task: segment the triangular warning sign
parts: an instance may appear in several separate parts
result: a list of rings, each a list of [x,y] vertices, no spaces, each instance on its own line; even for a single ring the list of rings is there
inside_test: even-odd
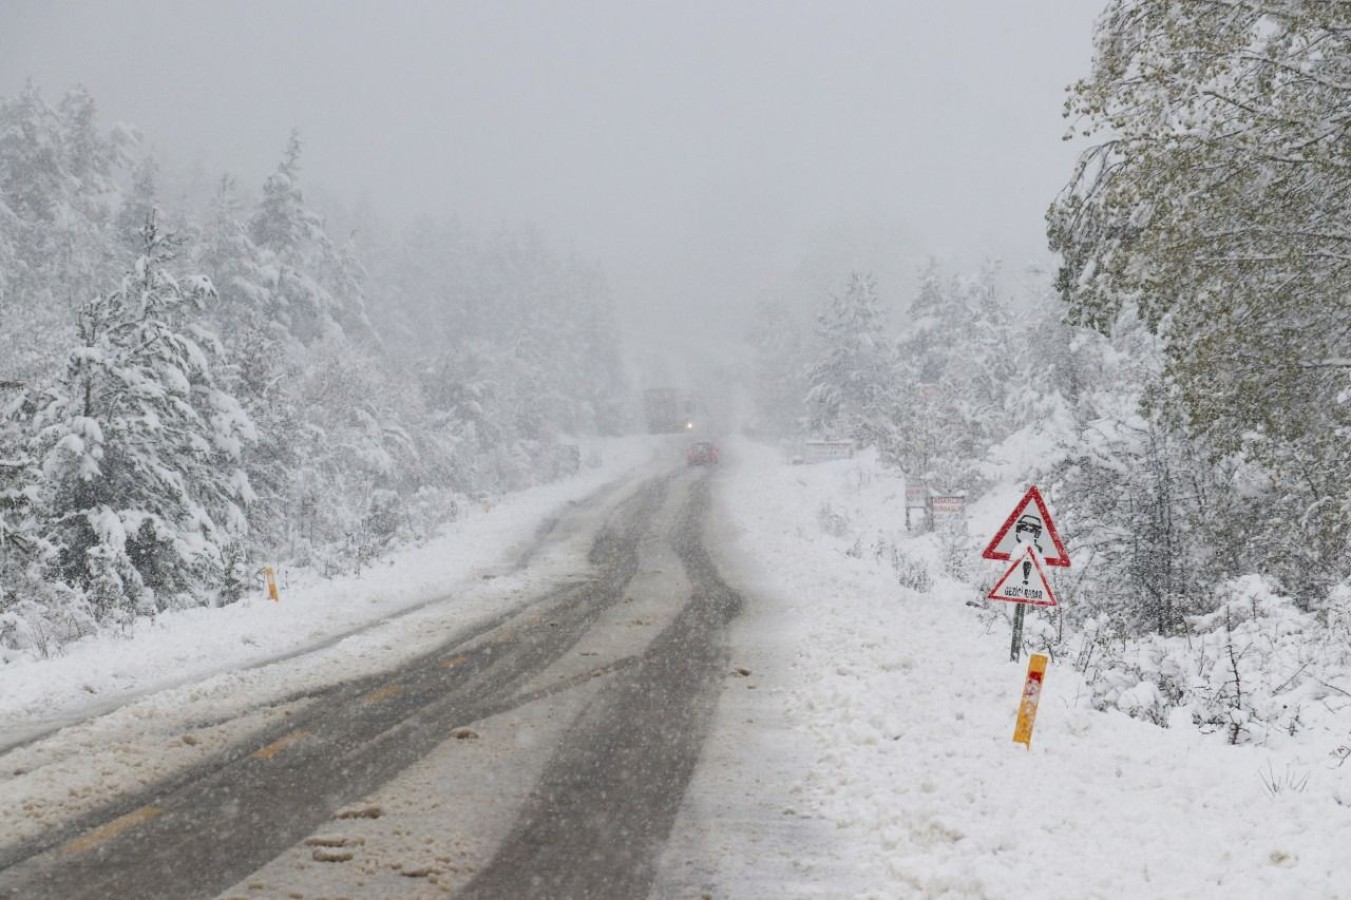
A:
[[[1070,560],[1043,499],[1036,487],[1032,486],[1017,505],[982,554],[984,559],[1009,560],[1018,552],[1020,545],[1025,544],[1035,547],[1037,553],[1046,565],[1056,567],[1070,567]]]
[[[987,596],[989,599],[1044,606],[1056,606],[1056,601],[1047,580],[1038,555],[1031,545],[1024,545],[1022,552],[1012,565]]]

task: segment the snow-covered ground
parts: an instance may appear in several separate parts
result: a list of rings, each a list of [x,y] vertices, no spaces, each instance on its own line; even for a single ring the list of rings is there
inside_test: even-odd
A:
[[[935,574],[935,586],[924,594],[899,586],[896,569],[873,555],[877,537],[903,535],[903,484],[868,459],[789,467],[773,449],[741,443],[727,451],[721,497],[733,547],[726,557],[745,560],[733,577],[753,598],[753,615],[774,623],[759,651],[759,690],[782,699],[760,707],[785,716],[793,751],[777,748],[774,763],[797,771],[752,772],[754,779],[792,786],[792,796],[769,797],[748,774],[740,795],[786,817],[816,819],[846,861],[798,873],[786,895],[820,896],[1041,898],[1351,897],[1351,765],[1339,766],[1325,740],[1286,742],[1279,748],[1234,747],[1190,728],[1161,729],[1118,713],[1092,710],[1082,680],[1068,663],[1053,662],[1047,674],[1030,750],[1011,741],[1027,664],[1009,662],[1009,625],[967,604],[978,592],[941,576],[940,545],[931,535],[898,540],[902,551]],[[975,558],[1021,494],[1013,487],[987,497],[970,511],[971,573],[994,579],[1005,565]],[[719,874],[728,896],[764,895],[750,864],[732,863]],[[726,803],[706,776],[697,803]],[[757,835],[719,836],[744,850]],[[760,838],[772,848],[781,829],[767,824]]]
[[[1071,666],[1056,660],[1048,671],[1031,750],[1010,740],[1026,666],[1009,662],[1007,623],[970,605],[976,589],[942,576],[940,541],[903,533],[904,483],[868,459],[791,467],[775,449],[738,440],[726,446],[716,484],[715,550],[728,581],[746,594],[746,612],[732,629],[733,665],[706,753],[676,825],[657,885],[658,896],[771,897],[1351,897],[1351,765],[1339,767],[1320,738],[1236,749],[1187,727],[1167,730],[1087,706],[1087,690]],[[280,604],[258,595],[232,607],[170,615],[140,626],[133,639],[102,638],[78,644],[56,659],[15,662],[0,668],[0,745],[104,709],[116,711],[11,753],[0,777],[0,808],[26,810],[4,818],[0,843],[90,807],[119,787],[149,783],[307,702],[304,698],[228,721],[228,712],[378,667],[436,643],[464,623],[510,607],[529,582],[577,559],[542,559],[523,573],[513,566],[544,518],[651,460],[651,443],[637,440],[607,446],[603,467],[469,514],[422,547],[402,552],[357,578],[283,584]],[[979,547],[1020,494],[1012,487],[976,503],[969,516],[971,573],[993,577],[1000,564],[978,560]],[[934,584],[923,593],[898,584],[927,572]],[[890,541],[908,562],[893,566]],[[343,636],[386,618],[381,627]]]
[[[585,455],[601,462],[568,480],[501,498],[490,507],[472,507],[421,546],[397,552],[359,576],[331,579],[290,577],[282,570],[279,603],[268,600],[260,580],[256,594],[228,607],[174,612],[137,625],[132,635],[102,635],[74,643],[52,659],[25,658],[0,666],[0,749],[31,741],[11,751],[0,774],[0,809],[23,810],[23,815],[0,817],[0,845],[23,839],[97,808],[119,794],[169,778],[289,716],[311,702],[304,694],[347,679],[379,672],[433,649],[469,626],[515,606],[531,589],[584,565],[588,544],[565,539],[521,570],[519,561],[534,549],[543,522],[670,454],[649,438],[634,438],[598,444]]]
[[[52,659],[23,658],[0,667],[0,749],[33,733],[122,704],[135,697],[194,682],[219,673],[235,675],[267,663],[341,642],[350,634],[382,619],[406,615],[452,594],[462,621],[494,610],[493,604],[465,586],[511,573],[520,555],[527,552],[542,522],[624,474],[652,461],[658,445],[642,437],[598,442],[583,455],[600,460],[572,478],[463,509],[459,517],[422,545],[391,554],[357,576],[328,579],[278,570],[280,603],[268,600],[260,574],[255,593],[228,607],[170,612],[152,620],[139,618],[129,635],[106,635],[73,643]],[[341,650],[361,652],[365,634],[350,638]]]

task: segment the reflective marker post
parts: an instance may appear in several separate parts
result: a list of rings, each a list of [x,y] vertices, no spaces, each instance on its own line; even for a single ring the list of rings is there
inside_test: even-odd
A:
[[[1035,652],[1030,658],[1029,666],[1018,714],[1013,741],[1023,744],[1030,751],[1030,743],[1045,673],[1049,657]]]

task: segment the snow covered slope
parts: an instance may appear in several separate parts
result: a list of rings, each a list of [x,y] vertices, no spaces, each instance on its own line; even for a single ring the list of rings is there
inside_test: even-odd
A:
[[[1190,728],[1166,729],[1088,707],[1081,679],[1067,661],[1055,660],[1048,671],[1030,751],[1011,741],[1026,665],[1008,662],[1008,624],[967,604],[978,592],[940,575],[941,548],[932,536],[904,537],[901,482],[867,458],[806,466],[787,466],[775,450],[740,442],[728,448],[720,495],[730,534],[725,558],[747,560],[729,579],[752,595],[751,614],[775,622],[771,630],[739,634],[766,667],[755,673],[764,718],[780,714],[790,725],[771,765],[748,768],[741,795],[784,817],[809,818],[845,858],[829,865],[805,856],[784,896],[1063,898],[1351,897],[1351,770],[1316,741],[1272,749],[1230,746]],[[771,896],[755,867],[777,865],[776,836],[794,842],[765,818],[758,834],[719,835],[732,848],[760,843],[759,850],[704,875],[717,896]],[[976,558],[1017,494],[978,504],[971,514],[971,572],[995,578],[1001,565]],[[873,551],[894,538],[904,561],[931,569],[935,586],[923,594],[899,585],[915,575]],[[729,790],[705,775],[695,790]],[[720,802],[708,793],[691,798],[690,807]],[[763,779],[782,793],[773,810]],[[740,710],[742,702],[729,690],[726,706]]]

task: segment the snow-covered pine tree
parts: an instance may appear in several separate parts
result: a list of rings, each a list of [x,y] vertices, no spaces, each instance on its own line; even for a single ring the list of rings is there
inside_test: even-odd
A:
[[[959,281],[959,288],[966,296],[960,307],[971,312],[964,325],[954,336],[955,355],[949,368],[949,377],[962,385],[962,393],[966,395],[967,411],[966,419],[975,435],[981,453],[1016,429],[1021,423],[1009,414],[1008,401],[1012,394],[1025,388],[1035,389],[1038,385],[1023,383],[1034,377],[1034,372],[1023,370],[1022,348],[1025,344],[1016,328],[1005,297],[999,287],[1000,265],[988,259],[975,276]]]
[[[371,339],[373,334],[366,312],[362,284],[364,273],[351,255],[337,248],[326,233],[321,218],[306,207],[299,181],[301,144],[298,133],[292,131],[281,163],[264,184],[262,197],[248,225],[249,236],[263,255],[263,270],[267,277],[270,318],[284,325],[289,335],[305,347],[336,332],[353,341]]]
[[[39,473],[33,459],[28,455],[23,428],[25,392],[19,382],[0,380],[0,648],[31,649],[45,655],[59,638],[51,624],[56,588],[44,582],[40,567],[51,548],[41,536],[35,508],[39,484]],[[77,620],[68,623],[78,629]]]
[[[264,253],[250,239],[232,177],[223,176],[211,201],[201,239],[195,245],[194,267],[210,277],[218,294],[206,313],[226,352],[217,369],[217,381],[240,402],[257,430],[258,439],[244,448],[243,463],[258,501],[249,505],[249,543],[255,552],[275,553],[285,545],[292,475],[298,470],[298,447],[294,438],[300,420],[293,386],[301,375],[296,343],[282,323],[272,319],[271,273]]]
[[[3,370],[25,380],[48,376],[53,363],[61,359],[74,333],[75,312],[81,299],[93,294],[115,274],[119,265],[105,231],[119,192],[113,176],[125,157],[123,151],[128,139],[122,131],[104,139],[95,129],[93,100],[82,90],[72,91],[55,110],[30,81],[16,98],[0,100],[0,331],[7,340]]]
[[[254,428],[239,404],[216,384],[210,362],[219,349],[213,337],[197,325],[199,307],[215,293],[208,279],[197,277],[180,280],[170,271],[175,241],[158,231],[153,214],[143,228],[144,252],[116,289],[85,304],[79,319],[80,344],[70,353],[65,374],[36,415],[45,477],[43,502],[48,538],[56,548],[55,575],[85,591],[96,619],[125,621],[139,613],[207,601],[226,584],[227,552],[246,530],[244,510],[252,491],[239,461],[243,446],[254,438]]]
[[[394,534],[397,500],[418,491],[419,445],[406,423],[419,421],[422,398],[391,378],[377,357],[357,352],[339,336],[306,349],[306,365],[291,388],[297,413],[297,424],[283,436],[296,458],[285,503],[288,555],[295,560],[314,564],[327,574],[359,567]]]
[[[909,310],[906,333],[897,346],[896,380],[900,386],[896,395],[898,427],[888,453],[910,475],[938,492],[977,492],[981,487],[980,464],[990,443],[991,422],[999,423],[1006,417],[998,407],[1002,386],[998,372],[1008,367],[995,354],[1002,352],[1000,328],[1007,327],[995,298],[993,270],[990,266],[975,278],[945,278],[937,262],[930,260],[921,274],[919,288]]]
[[[855,439],[860,447],[887,445],[894,437],[894,369],[891,345],[886,336],[884,318],[872,275],[855,272],[849,276],[844,293],[831,297],[827,307],[817,317],[820,356],[809,368],[807,402],[810,429],[823,437]]]
[[[542,275],[535,314],[527,319],[538,352],[541,371],[537,377],[544,414],[550,422],[550,436],[555,442],[571,435],[591,433],[608,428],[613,432],[620,426],[624,409],[619,399],[626,396],[619,359],[616,329],[608,284],[600,270],[578,259],[557,260],[545,250],[538,265]],[[546,475],[553,457],[546,448]]]
[[[124,255],[134,259],[144,251],[143,230],[148,217],[154,213],[157,207],[157,187],[158,165],[153,156],[148,155],[138,161],[132,173],[132,181],[113,220],[114,241],[124,250]]]
[[[0,331],[16,338],[21,331],[17,326],[17,290],[18,286],[17,271],[20,264],[17,243],[17,236],[22,224],[0,195]],[[0,377],[16,376],[23,367],[12,350],[4,361],[0,361]]]
[[[930,258],[921,272],[918,290],[907,311],[903,337],[898,347],[913,384],[937,385],[945,375],[953,352],[951,342],[955,332],[951,322],[964,318],[963,311],[956,306],[960,299],[946,282],[937,259]]]

